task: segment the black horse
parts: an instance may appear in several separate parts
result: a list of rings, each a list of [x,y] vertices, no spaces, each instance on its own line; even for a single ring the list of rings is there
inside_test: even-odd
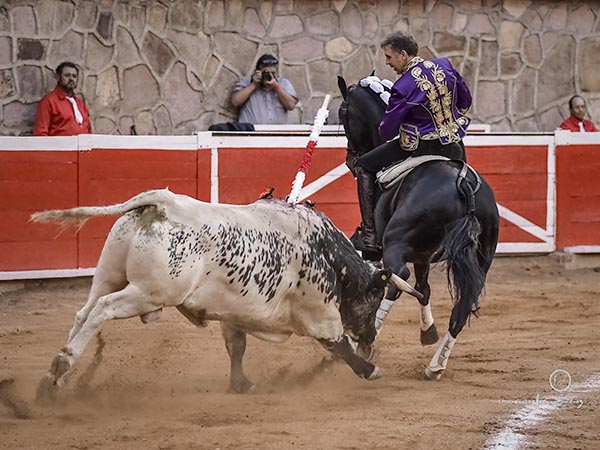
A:
[[[493,191],[485,180],[467,168],[466,163],[458,160],[433,160],[417,166],[403,181],[380,193],[375,212],[375,224],[379,240],[383,246],[383,264],[404,279],[408,279],[410,273],[407,263],[413,263],[416,281],[415,288],[422,293],[420,321],[422,345],[434,344],[439,339],[429,305],[430,291],[428,280],[430,264],[445,261],[447,269],[448,287],[453,300],[453,305],[448,331],[425,371],[428,378],[440,379],[447,365],[449,355],[458,335],[472,314],[477,314],[479,298],[483,292],[485,280],[496,250],[499,227],[499,216]],[[348,164],[352,171],[357,158],[382,143],[378,133],[378,127],[387,105],[372,89],[359,85],[347,86],[343,77],[338,77],[338,83],[343,99],[339,112],[340,120],[344,127],[348,142]],[[392,288],[378,310],[378,331],[393,302],[401,293]]]

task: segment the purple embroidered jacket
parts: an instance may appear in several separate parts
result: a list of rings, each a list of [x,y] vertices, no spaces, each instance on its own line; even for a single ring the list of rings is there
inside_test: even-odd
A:
[[[396,81],[392,87],[388,106],[379,127],[379,133],[383,140],[387,141],[398,135],[400,136],[400,145],[404,150],[411,151],[417,149],[420,139],[427,140],[439,139],[443,145],[459,141],[465,134],[470,121],[465,115],[472,103],[472,97],[466,84],[447,58],[424,60],[418,56],[410,61],[404,74]]]

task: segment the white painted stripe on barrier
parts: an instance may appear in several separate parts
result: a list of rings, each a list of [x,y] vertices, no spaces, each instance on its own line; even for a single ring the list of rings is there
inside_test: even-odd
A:
[[[557,215],[556,206],[556,197],[557,193],[556,180],[556,147],[553,141],[548,145],[547,156],[547,188],[546,211],[546,227],[548,236],[550,237],[554,246],[553,252],[555,248],[555,235]]]
[[[544,253],[549,253],[553,252],[555,248],[553,244],[548,242],[498,242],[496,253],[499,254],[521,254]]]
[[[78,136],[71,136],[43,137],[21,136],[7,136],[5,137],[0,137],[0,151],[73,151],[78,150]]]
[[[219,175],[218,156],[219,150],[215,147],[211,149],[211,163],[210,186],[210,203],[219,203]]]
[[[566,247],[562,250],[567,253],[579,254],[600,253],[600,245],[581,245],[577,246],[572,246]]]
[[[547,242],[548,240],[548,235],[547,230],[542,228],[520,215],[499,204],[498,205],[498,209],[501,217],[507,220],[529,234],[533,235],[537,238]]]
[[[525,447],[529,438],[528,434],[537,426],[541,424],[554,412],[569,405],[573,405],[575,401],[584,399],[578,398],[587,393],[600,390],[600,373],[594,373],[589,378],[582,382],[572,384],[567,392],[560,392],[542,399],[533,400],[518,410],[509,417],[505,423],[504,428],[489,439],[484,446],[484,450],[518,450]]]
[[[343,163],[331,170],[303,188],[300,192],[298,202],[300,202],[306,199],[310,196],[322,189],[326,186],[332,183],[347,173],[350,172],[348,168],[345,163]]]
[[[196,135],[174,136],[155,136],[127,135],[123,136],[103,135],[79,135],[83,139],[91,138],[90,148],[99,149],[127,149],[170,150],[198,150],[198,138]]]
[[[0,272],[0,281],[31,279],[65,278],[89,276],[93,276],[96,268],[80,268],[78,269],[65,269],[43,270],[19,271],[14,271]]]

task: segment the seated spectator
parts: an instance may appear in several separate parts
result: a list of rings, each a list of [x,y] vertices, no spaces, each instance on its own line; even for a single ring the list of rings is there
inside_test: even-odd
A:
[[[57,87],[39,102],[34,123],[34,136],[67,136],[92,133],[88,109],[83,100],[75,96],[74,91],[78,83],[79,68],[73,63],[69,62],[63,62],[57,67],[55,76],[57,80]]]
[[[560,128],[574,132],[587,132],[598,131],[591,121],[584,118],[587,112],[585,100],[580,95],[574,95],[569,101],[570,117],[561,123]]]
[[[274,56],[266,54],[261,56],[257,62],[255,70],[251,76],[244,77],[235,85],[231,99],[233,105],[240,109],[239,118],[239,123],[264,124],[287,124],[287,113],[294,108],[298,100],[294,88],[289,80],[278,76],[277,71],[278,61]]]

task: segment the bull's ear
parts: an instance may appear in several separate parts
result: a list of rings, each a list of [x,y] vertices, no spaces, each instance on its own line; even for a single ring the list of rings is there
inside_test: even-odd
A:
[[[371,284],[373,288],[382,288],[386,286],[389,282],[392,274],[392,271],[388,269],[381,269],[383,270],[378,270],[374,273],[372,277]]]

